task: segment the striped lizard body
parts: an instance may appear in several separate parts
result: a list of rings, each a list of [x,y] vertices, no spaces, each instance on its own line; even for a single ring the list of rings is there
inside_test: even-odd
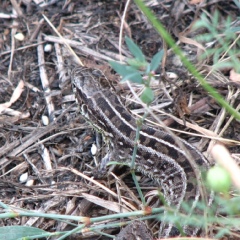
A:
[[[201,175],[199,168],[205,170],[209,168],[209,162],[197,149],[186,141],[180,138],[172,136],[164,131],[158,130],[143,124],[141,128],[140,135],[135,164],[136,170],[151,178],[160,185],[167,203],[179,210],[182,202],[187,202],[192,201],[192,209],[194,209],[197,202],[202,199],[201,190]],[[72,75],[72,81],[76,88],[76,96],[79,103],[83,105],[85,117],[95,126],[100,129],[108,136],[113,147],[112,151],[108,153],[108,158],[113,161],[130,163],[135,142],[136,128],[137,130],[136,120],[123,105],[115,92],[108,88],[103,88],[100,83],[100,79],[105,78],[101,71],[81,67],[73,70]],[[166,238],[166,237],[179,235],[178,230],[171,224],[167,224],[161,223],[160,236]],[[195,236],[199,229],[183,226],[185,234],[191,236]],[[191,164],[187,156],[188,152],[195,164]]]

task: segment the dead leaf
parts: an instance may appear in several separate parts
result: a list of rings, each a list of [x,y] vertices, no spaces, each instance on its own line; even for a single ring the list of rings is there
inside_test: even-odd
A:
[[[18,100],[18,99],[21,95],[24,89],[24,84],[23,80],[20,80],[20,81],[14,91],[10,100],[11,105],[12,104],[16,101]]]
[[[204,1],[202,0],[193,0],[189,1],[189,4],[194,5],[198,4]]]
[[[203,45],[194,40],[190,38],[188,38],[182,35],[179,35],[179,39],[182,43],[189,44],[193,45],[200,49],[204,51],[206,51],[206,50]]]
[[[119,205],[119,203],[111,201],[108,201],[92,195],[86,193],[82,193],[82,196],[89,201],[96,204],[97,205],[98,205],[111,211],[119,213],[122,212],[128,212],[127,210]]]
[[[18,100],[18,99],[21,95],[24,89],[24,83],[21,79],[14,91],[9,102],[7,102],[0,104],[0,114],[5,110],[9,108],[14,102]]]
[[[240,84],[240,74],[235,72],[235,71],[233,68],[230,72],[230,74],[229,79],[234,82],[238,84]]]
[[[0,104],[0,113],[1,113],[12,105],[11,104],[10,102],[7,102],[5,103]]]

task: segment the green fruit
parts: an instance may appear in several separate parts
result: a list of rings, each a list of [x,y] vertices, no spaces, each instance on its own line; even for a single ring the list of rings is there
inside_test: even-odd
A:
[[[140,98],[144,103],[149,105],[152,101],[153,103],[154,97],[154,93],[152,89],[148,87],[146,87],[140,97]]]
[[[225,169],[219,166],[215,166],[208,170],[207,177],[207,182],[209,186],[213,191],[218,192],[226,193],[229,191],[231,184],[231,177],[228,171]]]

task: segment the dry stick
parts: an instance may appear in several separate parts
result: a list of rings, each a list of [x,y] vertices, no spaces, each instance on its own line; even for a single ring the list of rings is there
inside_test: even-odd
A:
[[[60,82],[59,86],[61,89],[61,85],[65,83],[68,78],[69,80],[68,74],[67,76],[66,68],[64,68],[64,60],[62,55],[61,48],[59,43],[54,43],[55,50],[57,58],[57,70],[59,77]]]
[[[32,161],[31,157],[30,159],[27,153],[23,154],[24,157],[26,161],[23,163],[25,163],[29,166],[30,165],[32,170],[38,178],[39,180],[42,184],[46,184],[46,182],[41,178],[41,174],[38,169]]]
[[[222,136],[225,131],[233,120],[234,118],[232,115],[228,120],[227,122],[219,134],[219,136]],[[239,111],[240,107],[240,103],[236,108],[236,111]]]
[[[116,213],[127,213],[130,211],[125,209],[119,204],[119,203],[112,200],[106,200],[99,197],[95,196],[92,194],[82,193],[81,195],[87,200],[90,202]]]
[[[20,140],[17,140],[4,147],[0,148],[0,157],[5,156],[3,155],[8,154],[7,157],[14,157],[18,155],[20,153],[22,154],[27,152],[26,148],[32,145],[37,146],[42,143],[52,138],[57,135],[66,134],[65,132],[59,133],[57,133],[43,140],[39,141],[40,138],[49,133],[53,131],[57,128],[58,128],[57,122],[65,113],[68,109],[67,109],[59,116],[58,116],[56,120],[49,125],[45,127],[37,128],[29,134]],[[6,159],[2,159],[3,162]]]
[[[2,148],[0,148],[0,157],[4,156],[6,154],[11,151],[12,152],[7,155],[10,157],[14,157],[24,149],[30,145],[38,140],[38,138],[39,138],[50,132],[56,128],[56,126],[48,125],[50,126],[48,126],[44,128],[38,128],[34,131],[20,140],[17,140],[7,145]]]
[[[121,19],[121,23],[119,37],[119,49],[120,61],[121,62],[123,61],[122,56],[122,49],[121,51],[122,47],[121,48],[122,44],[123,30],[123,27],[125,23],[126,14],[130,3],[132,1],[128,0],[126,1],[128,2],[126,2],[122,18]]]
[[[213,132],[216,134],[218,133],[219,129],[223,122],[226,116],[226,112],[225,108],[222,108],[220,112],[216,118],[215,119],[212,125],[211,124],[210,130],[212,130],[214,128]],[[208,154],[210,152],[212,148],[215,143],[215,140],[211,140],[208,146],[207,150]]]
[[[37,48],[38,57],[38,61],[40,74],[41,81],[44,93],[45,93],[45,98],[47,106],[48,112],[50,119],[51,122],[53,119],[54,106],[50,95],[51,90],[49,84],[48,78],[45,67],[44,52],[43,45],[41,44],[39,44]],[[41,32],[40,32],[37,39],[39,43],[42,42]]]
[[[60,38],[55,36],[51,36],[47,35],[49,36],[44,36],[44,40],[47,41],[63,44],[67,43],[70,46],[75,48],[84,53],[92,56],[98,59],[103,60],[110,61],[114,60],[118,60],[120,59],[120,55],[109,51],[105,51],[104,54],[102,54],[82,45],[83,44],[77,41],[66,39],[64,41]],[[126,59],[124,56],[123,60],[126,61]]]
[[[34,31],[31,36],[29,40],[31,42],[35,40],[44,22],[44,19],[41,19],[37,25],[36,29]]]
[[[18,49],[14,49],[14,52],[20,51],[24,50],[28,48],[32,48],[38,45],[38,43],[33,44],[27,45],[17,48]],[[8,51],[4,51],[0,53],[0,57],[8,54],[11,53],[11,50],[6,50]],[[41,44],[44,43],[43,41]]]
[[[214,131],[217,135],[217,131],[218,132],[220,127],[225,119],[227,113],[225,108],[222,108],[221,112],[220,113],[212,125],[213,126],[216,121],[217,123],[217,125]],[[217,141],[213,140],[209,143],[208,150],[209,153],[213,147],[213,146],[216,142]],[[232,98],[232,94],[230,94],[230,91],[227,98],[228,103]],[[234,101],[235,103],[236,98],[232,100],[231,105],[233,106]],[[218,134],[218,135],[220,138],[223,133],[223,131],[221,131],[221,134]]]
[[[17,18],[17,15],[13,13],[14,14],[10,14],[0,13],[0,19],[9,19],[13,18],[13,19]]]
[[[97,181],[76,170],[76,169],[64,167],[60,167],[59,170],[70,171],[75,174],[81,177],[94,184],[94,185],[99,187],[107,192],[111,195],[116,198],[118,198],[118,195],[114,192],[109,189]],[[135,209],[135,207],[125,200],[123,199],[122,198],[122,202],[126,204],[126,206],[127,206],[131,209]]]
[[[7,149],[3,152],[7,153],[10,151],[12,152],[8,154],[8,157],[14,157],[16,156],[23,151],[28,147],[34,143],[36,143],[38,139],[39,139],[45,135],[56,129],[58,127],[56,123],[54,124],[49,125],[46,127],[42,128],[38,128],[34,131],[22,139],[21,140],[18,140],[10,144],[9,145]],[[4,154],[2,151],[0,154],[0,158]],[[17,146],[18,146],[17,148],[13,149],[13,148]]]
[[[34,131],[22,139],[21,140],[17,140],[10,144],[6,147],[4,147],[2,152],[0,152],[0,157],[4,156],[6,154],[10,151],[12,151],[6,156],[9,157],[14,157],[18,155],[19,153],[23,153],[24,150],[31,145],[36,142],[43,136],[49,133],[57,128],[57,124],[52,124],[44,128],[38,128]],[[10,162],[8,158],[3,158],[0,160],[4,163]],[[4,173],[1,177],[8,174],[10,172],[15,169],[15,168],[10,170],[9,171]],[[16,147],[15,149],[13,148]]]
[[[57,196],[54,196],[54,197],[46,201],[46,199],[39,209],[37,209],[37,212],[43,213],[47,213],[55,207],[60,205],[60,206],[65,204],[65,198]],[[38,217],[39,216],[35,217],[30,217],[28,221],[24,224],[27,226],[32,226],[42,217]],[[37,216],[37,213],[36,214]]]
[[[121,189],[118,187],[120,186],[122,187],[129,197],[129,200],[130,198],[133,203],[134,201],[137,206],[142,206],[142,202],[139,199],[125,183],[123,180],[122,181],[124,175],[125,177],[127,173],[124,174],[120,177],[116,176],[113,172],[109,173],[114,177],[115,181],[114,182],[116,186],[117,193],[119,197],[118,196],[119,203],[122,207],[122,203],[121,198],[122,200]]]
[[[15,40],[14,36],[16,33],[16,27],[13,27],[11,32],[11,50],[10,61],[8,71],[8,77],[10,80],[10,76],[12,69],[12,65],[14,53],[15,47]],[[13,22],[13,26],[14,26],[14,22],[15,24],[16,22],[16,21]]]
[[[20,153],[23,154],[29,152],[34,148],[43,143],[51,139],[60,135],[67,134],[67,130],[66,132],[60,132],[53,134],[46,138],[42,140],[39,140],[40,138],[54,130],[58,128],[57,122],[66,112],[71,106],[64,111],[63,111],[61,115],[57,117],[57,119],[49,125],[45,127],[39,128],[38,128],[28,135],[22,139],[10,144],[11,146],[6,149],[8,150],[5,150],[6,147],[3,148],[2,153],[0,148],[0,157],[7,153],[7,152],[11,151],[11,153],[7,156],[12,157],[16,156]],[[14,146],[15,147],[18,146],[17,148],[13,150]],[[21,144],[20,145],[20,146],[17,145]],[[29,149],[26,148],[30,147],[29,148]]]
[[[18,4],[16,0],[10,0],[13,7],[17,13],[18,17],[22,17],[23,15],[22,11]]]
[[[59,37],[66,46],[67,48],[70,52],[75,58],[78,63],[80,66],[84,66],[80,59],[75,53],[67,42],[65,38],[63,37],[62,36],[59,32],[50,21],[43,13],[43,16],[44,18],[54,31]]]

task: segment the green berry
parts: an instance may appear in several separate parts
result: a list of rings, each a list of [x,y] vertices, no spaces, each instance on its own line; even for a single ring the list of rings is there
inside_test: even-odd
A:
[[[207,182],[209,186],[213,191],[218,192],[226,193],[229,191],[231,184],[231,177],[228,171],[220,166],[215,166],[208,170],[207,177]]]

